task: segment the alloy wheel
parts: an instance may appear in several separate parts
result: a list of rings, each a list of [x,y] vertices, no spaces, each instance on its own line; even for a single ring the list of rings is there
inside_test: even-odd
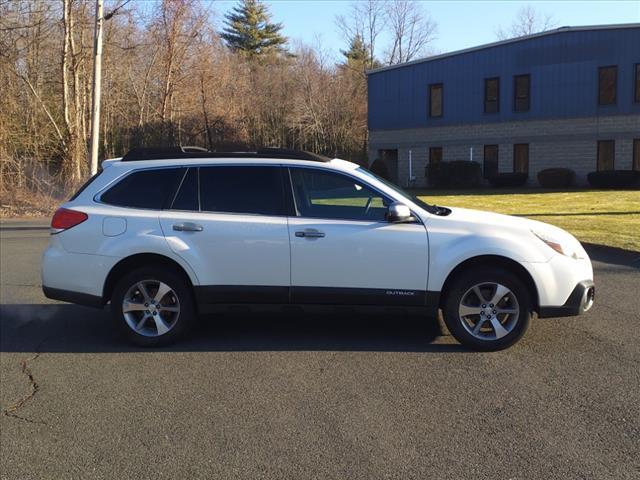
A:
[[[497,340],[507,335],[513,330],[519,319],[520,310],[517,298],[511,290],[502,284],[494,282],[487,282],[475,285],[466,291],[459,304],[458,312],[460,321],[467,332],[477,339],[484,340]]]
[[[177,322],[180,314],[180,303],[177,295],[171,287],[162,281],[148,279],[137,282],[128,289],[123,299],[122,306],[123,315],[128,326],[136,333],[148,337],[157,337],[165,334],[171,330]]]

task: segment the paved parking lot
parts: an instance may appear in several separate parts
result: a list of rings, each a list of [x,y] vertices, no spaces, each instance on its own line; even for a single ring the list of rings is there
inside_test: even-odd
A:
[[[27,229],[0,231],[1,264],[0,333],[0,479],[71,478],[327,478],[550,479],[555,478],[638,479],[640,468],[640,263],[634,256],[592,249],[598,290],[596,307],[584,317],[535,321],[523,341],[512,349],[497,353],[466,352],[434,325],[417,318],[231,316],[204,322],[194,338],[171,349],[143,350],[123,344],[106,312],[51,302],[42,296],[39,284],[39,256],[47,241],[48,232]]]

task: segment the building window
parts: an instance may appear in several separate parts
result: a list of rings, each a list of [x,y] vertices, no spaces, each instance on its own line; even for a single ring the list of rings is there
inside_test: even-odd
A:
[[[443,151],[442,147],[429,147],[429,153],[428,164],[426,170],[427,179],[431,185],[434,177],[434,167],[442,161]]]
[[[599,105],[608,105],[616,103],[617,66],[609,66],[605,67],[600,67],[598,72],[598,101]]]
[[[634,98],[635,102],[640,103],[640,63],[639,63],[635,65],[635,91]]]
[[[518,75],[514,77],[514,111],[529,111],[530,107],[530,75]]]
[[[433,84],[429,86],[429,117],[442,117],[443,113],[443,84]]]
[[[499,78],[485,78],[484,93],[484,113],[494,113],[499,112]]]
[[[433,165],[437,163],[442,162],[443,155],[443,151],[442,147],[432,147],[430,148],[429,149],[429,165]]]
[[[638,171],[640,171],[640,139],[634,139],[633,144],[633,170]]]
[[[604,140],[598,141],[597,158],[597,171],[614,170],[615,150],[615,142],[612,140]]]
[[[494,175],[498,173],[498,145],[485,145],[484,148],[483,171],[484,178],[487,179]]]
[[[513,171],[517,173],[524,173],[528,174],[529,170],[529,144],[514,144]]]

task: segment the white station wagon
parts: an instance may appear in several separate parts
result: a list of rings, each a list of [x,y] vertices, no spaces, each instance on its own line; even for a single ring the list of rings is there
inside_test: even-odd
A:
[[[427,204],[352,162],[274,148],[248,153],[215,153],[178,149],[134,149],[121,158],[103,161],[103,169],[53,215],[50,243],[42,258],[43,291],[48,298],[110,309],[130,339],[139,345],[156,346],[170,343],[186,333],[199,315],[242,305],[256,310],[298,306],[304,309],[373,308],[392,313],[411,309],[432,318],[441,310],[448,329],[461,344],[477,350],[502,350],[522,338],[534,313],[539,317],[572,316],[588,311],[594,300],[592,265],[584,249],[572,235],[556,227],[531,220],[459,208],[447,208]]]

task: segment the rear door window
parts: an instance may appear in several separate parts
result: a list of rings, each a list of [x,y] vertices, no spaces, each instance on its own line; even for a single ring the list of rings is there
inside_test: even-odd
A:
[[[185,168],[167,168],[163,169],[141,170],[128,175],[100,196],[101,201],[111,205],[134,208],[153,209],[160,210],[168,205],[173,197],[176,189],[185,172]]]
[[[171,209],[175,210],[194,211],[200,211],[200,204],[198,182],[198,167],[191,167],[188,170],[181,183],[172,205]]]
[[[276,216],[286,215],[281,168],[277,166],[213,166],[209,167],[200,167],[200,211],[228,213],[253,214]]]

